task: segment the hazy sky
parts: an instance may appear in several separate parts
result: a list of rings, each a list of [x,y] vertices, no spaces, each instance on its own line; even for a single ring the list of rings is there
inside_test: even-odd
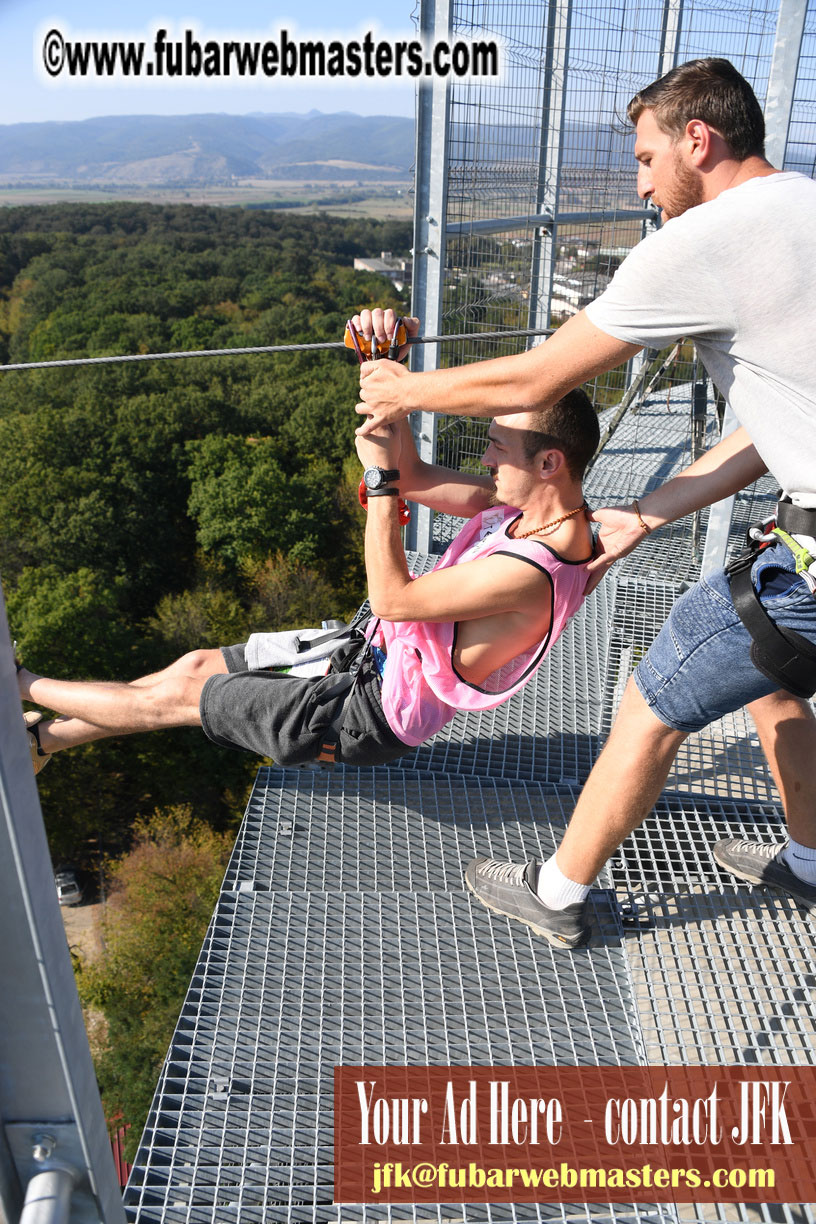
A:
[[[320,87],[297,81],[255,81],[247,84],[192,82],[172,87],[153,79],[128,84],[112,82],[70,82],[61,76],[49,82],[40,70],[43,35],[55,27],[68,39],[151,40],[156,26],[167,27],[171,37],[178,37],[185,28],[194,26],[200,38],[263,39],[280,27],[297,37],[314,39],[353,38],[372,28],[378,38],[414,38],[413,0],[392,0],[378,11],[388,14],[389,22],[365,18],[366,5],[338,4],[336,0],[159,0],[131,0],[121,7],[106,0],[0,0],[0,77],[3,100],[0,124],[78,119],[110,114],[236,113],[322,110],[412,116],[414,112],[414,83],[409,80],[387,83],[355,79],[344,86],[333,83]]]

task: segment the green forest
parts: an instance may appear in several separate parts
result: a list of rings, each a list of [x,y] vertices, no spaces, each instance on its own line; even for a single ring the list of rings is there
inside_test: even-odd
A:
[[[353,447],[357,369],[352,353],[325,352],[174,360],[0,374],[0,567],[11,633],[27,667],[57,677],[127,680],[158,669],[189,649],[242,641],[251,630],[292,627],[352,613],[364,595],[361,512],[356,501],[358,466]],[[348,315],[366,304],[406,307],[387,280],[351,269],[354,256],[408,248],[409,224],[187,206],[104,204],[0,209],[0,362],[340,340]],[[197,729],[98,742],[58,756],[37,779],[53,856],[91,868],[128,847],[134,825],[160,811],[186,804],[215,831],[231,827],[243,809],[258,760],[211,745]]]

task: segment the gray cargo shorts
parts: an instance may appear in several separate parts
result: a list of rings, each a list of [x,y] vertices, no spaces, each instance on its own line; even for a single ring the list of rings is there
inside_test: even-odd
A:
[[[270,758],[280,766],[300,765],[315,760],[323,747],[325,734],[346,697],[347,691],[337,692],[338,673],[316,678],[299,677],[268,670],[247,670],[243,643],[220,648],[230,673],[208,677],[200,697],[200,715],[204,733],[215,743]],[[367,649],[345,710],[339,737],[338,762],[356,766],[382,765],[413,750],[397,738],[387,723],[381,702],[381,680],[370,653]]]

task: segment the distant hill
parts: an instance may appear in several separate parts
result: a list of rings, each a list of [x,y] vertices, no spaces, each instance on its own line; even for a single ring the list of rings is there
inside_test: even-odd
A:
[[[415,153],[413,119],[389,116],[361,116],[347,112],[325,114],[314,110],[307,114],[274,114],[105,117],[79,121],[0,125],[0,184],[43,185],[180,186],[224,184],[250,179],[385,181],[411,176]],[[453,122],[451,137],[459,162],[495,163],[502,166],[533,161],[538,157],[538,133],[534,127],[508,123],[475,129],[470,124]],[[567,171],[609,167],[635,171],[632,134],[612,126],[573,122],[566,129],[561,163]],[[788,151],[788,164],[812,173],[812,153],[799,159],[795,146]]]
[[[275,114],[105,117],[79,121],[0,125],[0,183],[173,186],[233,183],[235,179],[360,180],[385,181],[410,176],[414,159],[414,125],[412,119],[389,116],[365,117],[346,112],[327,114],[315,111],[305,114]],[[537,133],[533,127],[509,124],[476,131],[464,124],[454,124],[453,137],[458,158],[501,163],[530,161],[537,156]],[[566,132],[563,164],[568,168],[588,168],[599,162],[631,166],[631,136],[609,128],[572,122]]]
[[[414,156],[413,120],[399,117],[363,117],[348,113],[325,114],[313,112],[306,115],[282,114],[236,116],[221,114],[178,116],[134,116],[0,126],[0,182],[46,183],[56,181],[77,183],[163,185],[219,183],[248,178],[338,179],[403,178],[409,174]]]

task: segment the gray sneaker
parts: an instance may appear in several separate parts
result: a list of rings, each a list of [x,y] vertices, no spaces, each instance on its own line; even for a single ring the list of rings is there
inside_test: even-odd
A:
[[[800,879],[782,858],[782,852],[786,849],[787,843],[777,844],[762,843],[745,839],[728,839],[717,842],[713,848],[713,857],[718,864],[737,876],[754,884],[771,885],[782,889],[809,908],[816,906],[816,887]]]
[[[465,873],[465,882],[469,890],[491,911],[520,921],[557,946],[573,948],[583,944],[589,937],[590,931],[584,920],[585,902],[578,902],[560,910],[548,908],[537,896],[536,891],[539,863],[533,859],[523,865],[487,858],[478,858],[470,862]]]

